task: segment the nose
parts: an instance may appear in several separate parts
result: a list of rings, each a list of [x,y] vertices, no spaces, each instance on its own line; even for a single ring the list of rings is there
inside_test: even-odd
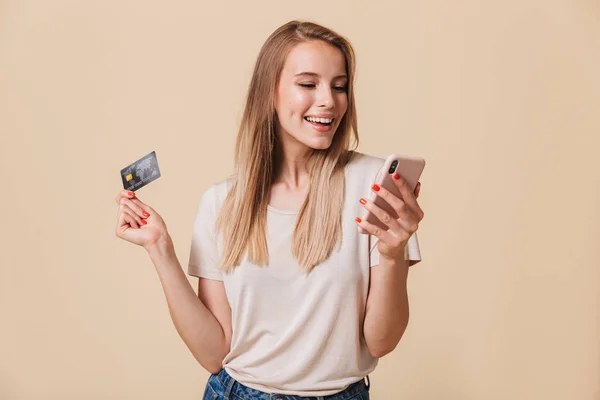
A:
[[[323,85],[319,88],[317,96],[318,107],[332,108],[334,105],[334,98],[330,87]]]

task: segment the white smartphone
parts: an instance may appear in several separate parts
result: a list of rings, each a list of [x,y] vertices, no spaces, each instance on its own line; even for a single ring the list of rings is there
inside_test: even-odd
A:
[[[420,157],[393,154],[388,156],[384,164],[377,174],[374,183],[386,189],[401,199],[402,197],[392,177],[393,172],[397,172],[405,179],[409,186],[410,190],[414,192],[416,186],[425,167],[425,160]],[[371,189],[370,194],[367,198],[389,214],[394,218],[398,218],[397,214],[391,206],[382,198],[376,195]],[[363,221],[367,221],[386,231],[390,228],[382,222],[373,214],[370,211],[363,207],[362,215],[360,217]],[[364,234],[370,233],[358,226],[359,233]]]

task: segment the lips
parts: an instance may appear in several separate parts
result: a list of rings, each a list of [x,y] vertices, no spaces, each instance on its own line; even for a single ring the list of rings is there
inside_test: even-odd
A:
[[[334,119],[333,117],[321,117],[307,116],[303,119],[307,121],[307,122],[319,124],[326,126],[330,125],[333,123]]]
[[[333,129],[333,121],[327,124],[318,122],[314,122],[308,121],[305,117],[305,121],[311,125],[313,129],[320,133],[329,132]]]

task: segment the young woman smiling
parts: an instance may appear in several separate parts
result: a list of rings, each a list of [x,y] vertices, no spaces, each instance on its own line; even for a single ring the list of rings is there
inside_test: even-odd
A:
[[[122,191],[116,199],[119,206],[117,237],[145,247],[160,277],[174,325],[196,359],[211,373],[204,394],[204,399],[369,399],[369,373],[375,369],[379,358],[393,350],[404,333],[410,315],[406,287],[408,267],[421,259],[415,232],[424,214],[417,201],[420,185],[411,193],[401,176],[394,175],[402,199],[371,183],[385,160],[353,151],[359,143],[354,92],[355,57],[350,42],[336,33],[315,23],[292,21],[274,31],[260,50],[250,84],[237,140],[235,174],[210,186],[200,198],[193,234],[187,273],[199,277],[198,296],[189,284],[174,251],[172,240],[160,215],[134,195]],[[400,218],[394,219],[365,198],[372,189],[395,209]],[[385,231],[357,218],[363,206],[371,211],[390,228]],[[371,234],[358,234],[358,225]]]

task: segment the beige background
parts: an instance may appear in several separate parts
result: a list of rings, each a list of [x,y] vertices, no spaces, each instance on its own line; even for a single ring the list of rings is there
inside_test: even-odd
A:
[[[422,179],[421,204],[427,214],[419,230],[424,261],[410,273],[411,323],[397,350],[383,359],[371,378],[373,399],[499,400],[503,399],[600,400],[600,161],[600,3],[580,0],[499,1],[249,2],[47,1],[0,1],[0,245],[0,399],[200,399],[208,374],[194,360],[172,325],[158,278],[145,251],[114,236],[121,168],[155,149],[163,177],[137,193],[167,221],[181,264],[187,264],[193,219],[201,192],[231,172],[234,141],[249,77],[259,48],[272,30],[293,18],[314,20],[341,32],[354,43],[358,58],[357,89],[361,151],[384,158],[391,151],[423,156],[429,162]]]

